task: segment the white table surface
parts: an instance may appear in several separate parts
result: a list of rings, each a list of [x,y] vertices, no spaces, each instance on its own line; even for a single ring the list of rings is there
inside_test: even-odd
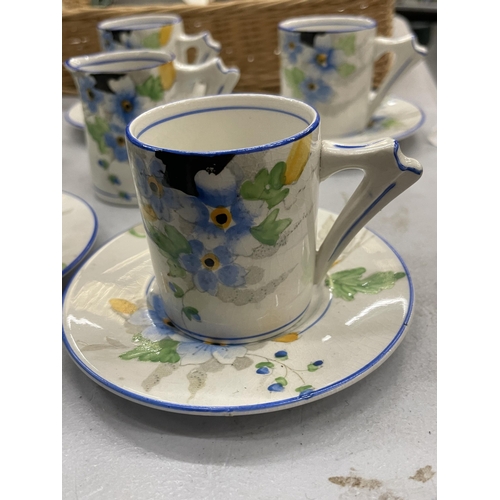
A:
[[[427,122],[412,136],[399,142],[403,153],[420,161],[424,169],[423,178],[371,220],[367,226],[388,241],[405,260],[413,280],[416,297],[414,312],[406,337],[393,355],[374,372],[352,386],[326,398],[292,409],[259,415],[231,417],[207,417],[176,414],[150,408],[125,400],[100,387],[80,370],[62,346],[62,499],[144,500],[163,499],[246,499],[299,500],[326,499],[431,500],[437,497],[436,418],[437,393],[436,358],[436,300],[436,198],[437,148],[427,139],[436,132],[436,85],[426,65],[420,64],[398,82],[389,94],[412,101],[424,110]],[[83,132],[65,123],[64,114],[77,100],[73,97],[62,97],[62,188],[83,198],[93,206],[99,221],[99,230],[95,244],[89,256],[109,240],[140,221],[139,209],[110,206],[93,195]],[[320,207],[338,212],[359,181],[358,175],[352,172],[338,175],[320,184]],[[395,35],[408,33],[408,23],[396,16]]]

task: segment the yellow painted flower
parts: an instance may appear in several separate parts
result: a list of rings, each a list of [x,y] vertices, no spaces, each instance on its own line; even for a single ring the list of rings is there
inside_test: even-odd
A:
[[[295,142],[292,147],[286,162],[285,183],[287,185],[297,181],[302,173],[309,158],[311,143],[311,133],[300,140]]]
[[[160,33],[160,46],[162,46],[166,45],[169,41],[170,40],[173,29],[173,25],[168,25],[170,26],[165,26],[161,28]]]
[[[137,306],[129,301],[124,299],[120,299],[114,298],[116,299],[110,299],[109,302],[113,310],[117,312],[130,315],[137,311]]]
[[[299,336],[299,334],[295,332],[293,332],[281,336],[277,338],[271,339],[275,342],[289,343],[298,340]]]
[[[153,208],[150,204],[144,204],[141,208],[141,212],[144,218],[149,221],[153,222],[159,219]]]
[[[159,72],[162,85],[164,90],[168,90],[172,87],[175,82],[176,78],[176,73],[174,65],[172,61],[171,62],[164,64],[159,67]]]

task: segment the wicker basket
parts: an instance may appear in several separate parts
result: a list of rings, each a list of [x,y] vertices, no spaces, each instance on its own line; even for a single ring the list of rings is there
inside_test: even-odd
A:
[[[369,16],[378,22],[378,36],[392,36],[394,11],[394,0],[245,0],[217,2],[202,6],[195,6],[182,3],[166,5],[153,4],[149,5],[99,8],[89,6],[90,0],[63,0],[62,17],[62,61],[74,56],[100,52],[96,25],[103,20],[112,17],[150,13],[176,13],[183,18],[186,34],[192,34],[206,30],[210,31],[214,39],[220,42],[222,47],[221,56],[226,66],[237,66],[241,72],[240,80],[234,92],[256,92],[279,93],[279,65],[277,24],[282,20],[291,17],[306,15],[338,14],[337,13]],[[388,70],[391,62],[390,55],[384,55],[376,62],[373,85],[375,89]],[[77,94],[71,75],[63,66],[62,83],[62,93]]]

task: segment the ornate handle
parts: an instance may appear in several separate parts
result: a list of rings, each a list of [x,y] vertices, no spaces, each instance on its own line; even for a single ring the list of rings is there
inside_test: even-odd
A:
[[[177,74],[178,93],[185,97],[192,97],[193,89],[195,83],[203,85],[203,95],[230,94],[238,82],[240,77],[240,73],[239,69],[235,67],[227,68],[220,58],[214,58],[205,63],[197,65],[189,64],[185,64],[174,61],[175,67]],[[179,94],[175,97],[179,98]]]
[[[188,50],[192,48],[196,49],[196,55],[193,64],[200,64],[215,58],[219,55],[221,48],[221,44],[213,39],[208,31],[207,31],[194,35],[190,35],[182,34],[177,40],[177,51],[179,62],[186,64],[188,63],[187,54]]]
[[[316,264],[314,282],[317,283],[321,281],[330,267],[353,238],[366,223],[383,208],[422,177],[422,169],[418,161],[407,157],[400,151],[398,142],[389,138],[367,145],[355,146],[348,146],[336,145],[329,141],[323,141],[322,148],[320,170],[320,181],[324,180],[332,175],[345,169],[354,168],[363,170],[365,174],[361,182],[339,215],[316,255]]]
[[[368,111],[368,116],[371,117],[392,85],[405,73],[418,62],[424,59],[427,54],[427,49],[417,43],[415,36],[410,35],[394,39],[382,37],[375,38],[375,49],[374,60],[376,60],[385,53],[392,52],[395,57],[392,66],[376,91],[372,91],[370,95],[370,101]]]

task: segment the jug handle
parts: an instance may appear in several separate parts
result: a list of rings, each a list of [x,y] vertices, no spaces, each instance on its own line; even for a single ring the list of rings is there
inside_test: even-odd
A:
[[[405,73],[416,64],[420,61],[424,59],[427,54],[427,49],[423,46],[418,44],[414,35],[409,35],[394,39],[383,37],[376,37],[374,58],[375,62],[379,57],[385,53],[392,52],[394,55],[394,59],[390,68],[377,90],[372,90],[369,97],[368,118],[371,118],[392,85]]]
[[[187,51],[192,48],[196,49],[196,54],[192,64],[200,64],[208,61],[218,56],[221,50],[221,44],[213,39],[211,35],[208,31],[206,31],[193,35],[181,34],[176,42],[178,50],[179,58],[180,63],[188,64],[187,55]]]
[[[357,233],[383,208],[417,181],[422,176],[422,167],[417,160],[406,157],[400,150],[399,143],[393,139],[387,138],[367,145],[351,146],[334,144],[330,141],[323,141],[322,146],[319,177],[321,182],[334,174],[346,169],[361,169],[364,173],[364,177],[340,213],[321,246],[316,253],[316,259],[314,283],[319,283],[325,276],[328,270]]]

